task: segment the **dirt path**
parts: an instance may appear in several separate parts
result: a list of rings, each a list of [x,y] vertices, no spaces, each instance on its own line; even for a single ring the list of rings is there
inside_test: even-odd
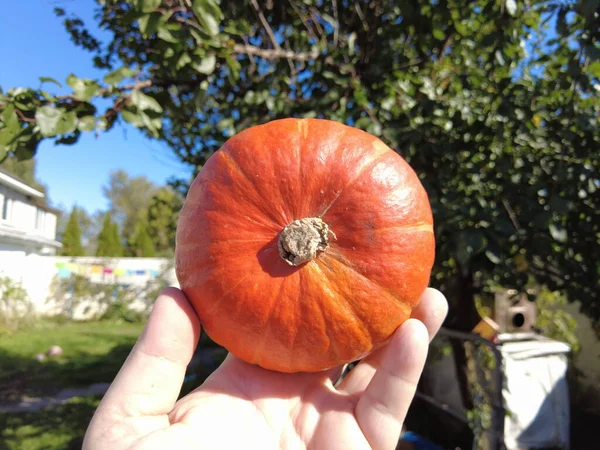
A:
[[[11,413],[28,412],[37,411],[49,407],[57,406],[65,403],[75,397],[99,395],[104,394],[107,390],[110,384],[108,383],[97,383],[85,388],[67,388],[62,390],[56,395],[49,397],[32,397],[24,396],[19,401],[8,404],[0,404],[0,412]]]

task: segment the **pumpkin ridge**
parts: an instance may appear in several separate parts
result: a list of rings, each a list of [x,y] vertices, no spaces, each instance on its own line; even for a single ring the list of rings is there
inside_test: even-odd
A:
[[[288,277],[282,277],[280,285],[277,294],[272,298],[271,302],[264,326],[264,331],[254,353],[254,363],[260,365],[264,358],[262,355],[266,341],[267,332],[270,330],[271,321],[275,304],[280,297],[283,290],[283,287]]]
[[[265,243],[265,239],[218,239],[211,241],[214,243],[228,242],[231,243]],[[189,242],[190,243],[181,244],[180,247],[182,249],[194,249],[205,248],[212,244],[209,243]]]
[[[390,291],[386,288],[382,286],[378,283],[372,280],[363,274],[357,269],[348,263],[345,258],[341,257],[335,257],[334,252],[330,252],[329,256],[333,260],[340,264],[340,266],[348,270],[353,274],[360,277],[361,279],[365,280],[371,285],[376,287],[379,291],[383,292],[392,299],[400,308],[402,310],[410,309],[399,299]]]
[[[227,147],[223,147],[222,158],[227,164],[227,162],[231,163],[230,167],[236,171],[246,182],[259,199],[261,199],[261,193],[256,189],[255,185],[239,164],[229,152],[227,152]],[[268,206],[262,198],[263,202],[257,201],[258,202],[248,201],[251,203],[263,214],[282,227],[289,222],[285,216],[285,211],[278,211],[280,217],[276,217],[272,214],[276,212],[268,207],[276,203],[277,202],[270,202]]]
[[[377,153],[370,162],[364,165],[364,167],[344,186],[338,191],[335,197],[330,204],[326,207],[322,213],[317,216],[322,219],[338,200],[342,193],[352,187],[360,178],[366,171],[372,168],[382,159],[390,152],[386,151],[381,152],[375,152]]]
[[[211,309],[206,312],[208,314],[212,314],[216,310],[223,299],[228,295],[237,287],[243,282],[247,280],[250,276],[250,273],[247,273],[222,294],[213,304]]]
[[[337,144],[334,149],[331,150],[330,154],[331,156],[328,155],[327,160],[337,161],[336,157],[340,151],[340,149],[343,145],[344,141],[348,134],[351,129],[347,126],[343,126],[338,136],[336,134]],[[305,198],[303,195],[304,204],[302,206],[302,211],[306,211],[311,210],[305,217],[316,217],[321,218],[329,208],[328,206],[325,211],[319,215],[312,208],[303,206],[307,205],[311,205],[313,199],[309,198]],[[301,170],[300,176],[304,173],[311,173],[311,167],[303,167],[303,173]],[[336,192],[334,199],[330,203],[334,202],[340,194],[343,189],[341,189]],[[301,152],[306,148],[303,145]],[[313,121],[309,119],[309,124]],[[309,159],[312,161],[315,157]],[[308,195],[311,195],[310,190],[309,191]],[[343,149],[342,152],[343,155]]]
[[[427,232],[432,233],[434,232],[432,223],[421,222],[416,224],[406,225],[401,225],[385,227],[376,227],[371,230],[374,232],[385,232],[393,230],[399,230],[403,232],[409,233],[416,232]]]
[[[255,225],[266,228],[268,233],[270,233],[276,230],[279,230],[279,225],[274,225],[273,223],[266,220],[262,223],[259,221],[245,214],[246,215],[236,215],[236,220],[240,220],[242,218]],[[216,209],[205,209],[202,213],[208,216],[216,216],[220,215],[229,218],[231,217],[231,214],[225,211]],[[257,211],[260,212],[262,215],[262,211]]]
[[[330,356],[333,351],[333,355],[337,358],[340,354],[339,347],[337,346],[336,339],[332,338],[331,331],[329,324],[331,320],[327,318],[325,313],[326,309],[323,303],[323,299],[320,299],[318,308],[315,308],[321,313],[325,327],[324,331],[327,336],[329,343],[327,356]]]
[[[267,212],[261,207],[262,203],[260,193],[248,185],[253,186],[253,183],[229,153],[224,146],[224,148],[215,153],[215,157],[219,156],[221,161],[236,173],[241,175],[245,182],[245,191],[253,190],[256,195],[255,198],[242,197],[242,203],[245,208],[252,208],[258,217],[264,216],[268,219],[263,223],[251,218],[250,216],[245,215],[249,220],[257,225],[270,228],[273,228],[273,222],[277,223],[278,227],[279,223]],[[231,214],[219,209],[210,209],[203,206],[192,208],[183,208],[179,216],[183,219],[196,216],[199,211],[203,213],[209,213],[222,214],[229,218]],[[197,186],[209,185],[215,181],[211,179],[204,179],[199,177],[196,182]],[[240,197],[239,195],[236,202],[240,203]]]
[[[361,330],[364,336],[368,338],[371,343],[372,341],[372,333],[364,322],[360,319],[358,314],[351,303],[347,301],[341,301],[336,298],[334,300],[336,305],[340,306],[345,309],[345,311],[349,313],[350,316],[354,318],[354,322]],[[315,264],[310,265],[311,268],[318,271],[322,278],[326,280],[331,290],[335,290],[335,293],[338,294],[337,289],[334,288],[335,284],[330,279],[327,275],[322,269],[319,264],[323,264],[327,265],[327,257],[319,261],[315,261]]]
[[[305,147],[307,139],[309,125],[308,121],[298,123],[304,125],[298,127],[299,136],[298,157],[298,183],[300,204],[297,205],[298,209],[296,213],[301,215],[304,210],[302,203],[304,199],[304,186],[302,174],[303,174],[302,168],[303,166],[303,151]],[[304,217],[298,217],[294,216],[293,220],[301,219]]]
[[[296,323],[300,321],[300,318],[302,314],[302,309],[300,303],[303,301],[304,291],[303,274],[301,270],[297,272],[299,278],[298,281],[298,297],[297,297],[300,301],[293,301],[289,302],[295,306],[295,311],[294,309]],[[290,359],[289,364],[289,368],[294,371],[296,366],[295,361],[295,354],[294,350],[296,346],[298,333],[299,333],[299,327],[296,325],[293,339],[289,348],[289,355]]]

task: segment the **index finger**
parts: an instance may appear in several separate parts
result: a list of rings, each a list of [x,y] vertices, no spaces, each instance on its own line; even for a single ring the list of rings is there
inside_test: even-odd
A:
[[[418,382],[425,363],[428,347],[428,332],[423,323],[415,319],[411,318],[399,328],[386,348],[379,367],[355,407],[355,416],[365,436],[373,448],[382,449],[394,449],[400,436],[402,424],[415,394]]]

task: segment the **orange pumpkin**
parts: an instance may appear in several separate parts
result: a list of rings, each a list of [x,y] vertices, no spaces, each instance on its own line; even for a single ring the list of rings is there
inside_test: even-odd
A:
[[[281,372],[319,371],[359,359],[381,346],[410,315],[429,281],[434,255],[432,214],[427,195],[414,171],[401,157],[372,135],[357,129],[328,120],[310,119],[283,119],[250,128],[229,139],[208,161],[190,187],[178,224],[176,252],[176,271],[180,286],[192,304],[209,336],[242,360]]]

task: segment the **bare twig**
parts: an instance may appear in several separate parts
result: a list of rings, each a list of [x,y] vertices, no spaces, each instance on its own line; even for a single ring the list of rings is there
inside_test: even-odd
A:
[[[305,18],[302,14],[298,9],[292,0],[289,0],[290,5],[291,5],[295,12],[300,18],[305,27],[310,35],[316,40],[318,40],[318,38],[316,34],[312,28],[308,23]]]
[[[405,63],[400,65],[395,68],[398,69],[404,69],[412,67],[417,66],[423,63],[424,61],[420,59],[417,59],[417,60]]]
[[[334,30],[334,34],[333,39],[334,47],[337,47],[338,43],[339,35],[339,27],[340,27],[338,11],[337,2],[337,0],[332,0],[332,7],[334,15],[334,19],[336,23]]]
[[[354,3],[355,9],[359,17],[362,22],[363,30],[368,31],[369,30],[369,26],[366,20],[363,12],[359,4],[355,1]]]
[[[37,119],[33,118],[29,118],[25,117],[23,113],[18,109],[15,108],[15,112],[19,117],[21,121],[29,123],[35,123]]]
[[[233,52],[237,53],[257,56],[268,60],[283,58],[290,60],[303,62],[315,59],[319,56],[319,51],[309,52],[303,52],[297,53],[290,50],[285,50],[281,48],[276,50],[268,49],[262,49],[258,47],[247,45],[236,44],[233,48]]]
[[[281,47],[277,41],[272,29],[269,24],[264,15],[257,1],[258,0],[251,0],[251,2],[258,15],[262,25],[266,32],[271,42],[275,49],[280,49]]]
[[[317,18],[318,16],[318,11],[316,8],[312,7],[310,11],[311,18],[320,36],[322,36],[324,31],[319,22]]]
[[[517,231],[521,229],[520,224],[519,224],[513,209],[505,198],[502,198],[502,203],[505,208],[514,227]]]
[[[281,50],[281,47],[277,41],[273,31],[265,17],[257,1],[258,0],[250,0],[259,17],[259,19],[269,38],[272,44],[276,50]],[[290,67],[292,74],[295,70],[294,64],[291,59],[287,58],[288,63]]]
[[[446,39],[438,56],[440,61],[441,60],[445,57],[445,54],[453,39],[453,35],[451,33]]]
[[[254,71],[256,66],[256,62],[253,54],[248,53],[249,58],[251,65],[251,71]],[[243,39],[246,47],[250,46],[249,42],[246,36],[245,35]]]

